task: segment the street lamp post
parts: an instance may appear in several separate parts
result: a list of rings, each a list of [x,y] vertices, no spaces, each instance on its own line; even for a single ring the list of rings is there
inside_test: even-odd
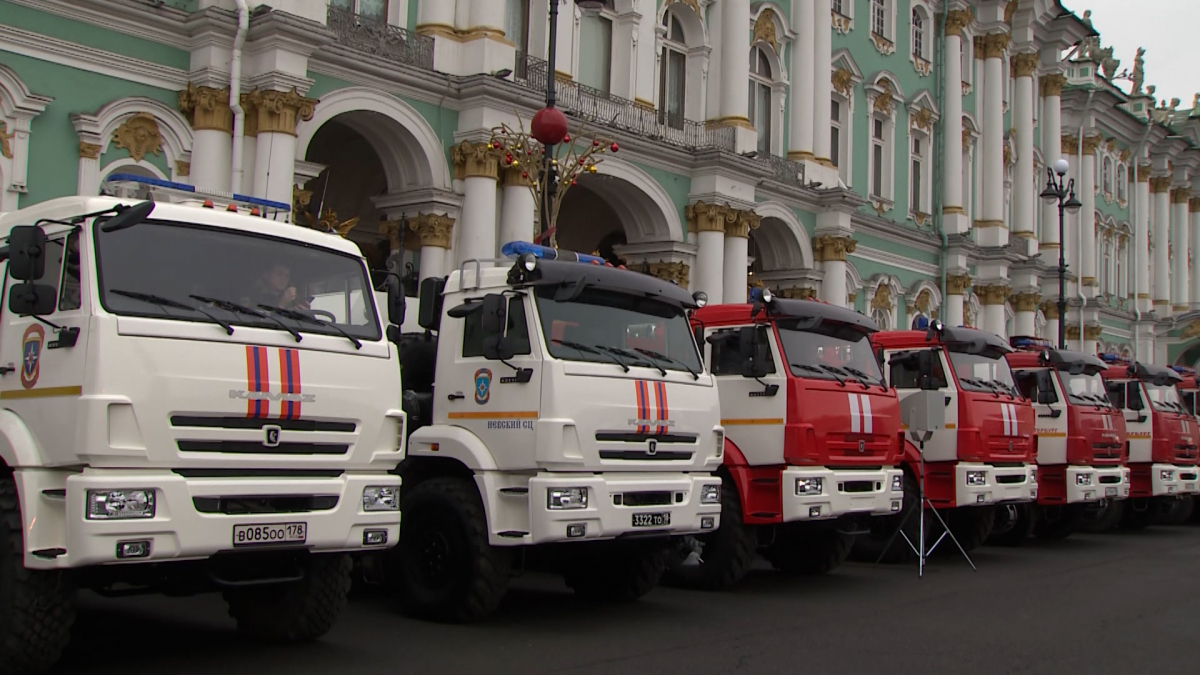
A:
[[[1067,266],[1065,262],[1065,212],[1076,214],[1083,204],[1076,198],[1074,190],[1074,178],[1068,181],[1065,177],[1069,169],[1069,162],[1061,157],[1054,163],[1053,168],[1047,167],[1047,184],[1040,196],[1048,204],[1058,204],[1059,236],[1059,259],[1058,270],[1059,296],[1057,304],[1058,314],[1058,349],[1066,349],[1065,328],[1066,311],[1065,278]]]

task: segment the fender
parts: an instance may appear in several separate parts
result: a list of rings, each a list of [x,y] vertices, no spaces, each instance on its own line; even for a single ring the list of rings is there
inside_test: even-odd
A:
[[[739,447],[726,436],[724,440],[723,459],[723,465],[727,467],[740,466],[747,466],[747,462]]]
[[[781,480],[783,467],[779,465],[760,467],[749,466],[745,457],[735,443],[725,438],[723,469],[727,472],[737,491],[743,512],[743,522],[752,525],[770,524],[782,522],[782,491]]]
[[[45,459],[39,444],[21,418],[10,410],[0,410],[0,457],[11,469],[45,466]]]
[[[475,434],[463,428],[445,425],[431,425],[417,430],[409,436],[406,456],[411,457],[439,457],[457,460],[472,471],[497,471],[498,467],[486,444]]]
[[[920,461],[920,452],[918,448],[914,443],[907,439],[904,439],[903,444],[904,442],[902,457],[903,461],[917,467]]]

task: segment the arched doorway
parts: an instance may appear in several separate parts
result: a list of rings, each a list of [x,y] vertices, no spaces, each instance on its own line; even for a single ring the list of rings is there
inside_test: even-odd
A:
[[[750,266],[748,280],[751,287],[764,286],[783,296],[800,297],[816,297],[819,284],[814,272],[810,237],[789,207],[773,202],[765,202],[757,205],[755,212],[762,217],[758,228],[750,231],[748,245],[748,255]]]

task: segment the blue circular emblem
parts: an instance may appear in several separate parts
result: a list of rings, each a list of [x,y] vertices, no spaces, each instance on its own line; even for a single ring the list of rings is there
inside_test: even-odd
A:
[[[490,385],[492,377],[492,372],[488,369],[478,369],[475,374],[475,402],[481,405],[486,404],[490,398]]]

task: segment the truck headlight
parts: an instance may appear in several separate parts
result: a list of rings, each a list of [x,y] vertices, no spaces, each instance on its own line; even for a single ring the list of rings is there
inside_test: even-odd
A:
[[[701,504],[719,504],[721,501],[721,485],[703,485],[701,491]]]
[[[1174,479],[1174,470],[1164,469],[1160,471],[1160,480],[1169,481]]]
[[[818,477],[816,478],[796,478],[795,493],[798,496],[805,496],[820,495],[823,491],[823,479]]]
[[[893,476],[891,484],[891,490],[897,492],[903,492],[903,478],[900,474],[895,476]]]
[[[966,471],[966,484],[969,486],[985,486],[987,481],[987,475],[986,471]]]
[[[369,486],[364,488],[362,495],[363,510],[369,512],[392,511],[398,511],[400,507],[399,500],[399,488],[392,486]]]
[[[87,520],[142,519],[154,518],[155,513],[155,491],[151,489],[125,489],[121,490],[87,490]]]
[[[714,433],[715,449],[715,456],[718,458],[723,458],[724,435],[722,431],[717,431]]]
[[[1090,486],[1092,483],[1092,474],[1076,474],[1076,482],[1077,486]]]
[[[588,496],[587,488],[579,487],[572,488],[549,488],[547,491],[547,505],[549,510],[571,510],[587,508]]]

